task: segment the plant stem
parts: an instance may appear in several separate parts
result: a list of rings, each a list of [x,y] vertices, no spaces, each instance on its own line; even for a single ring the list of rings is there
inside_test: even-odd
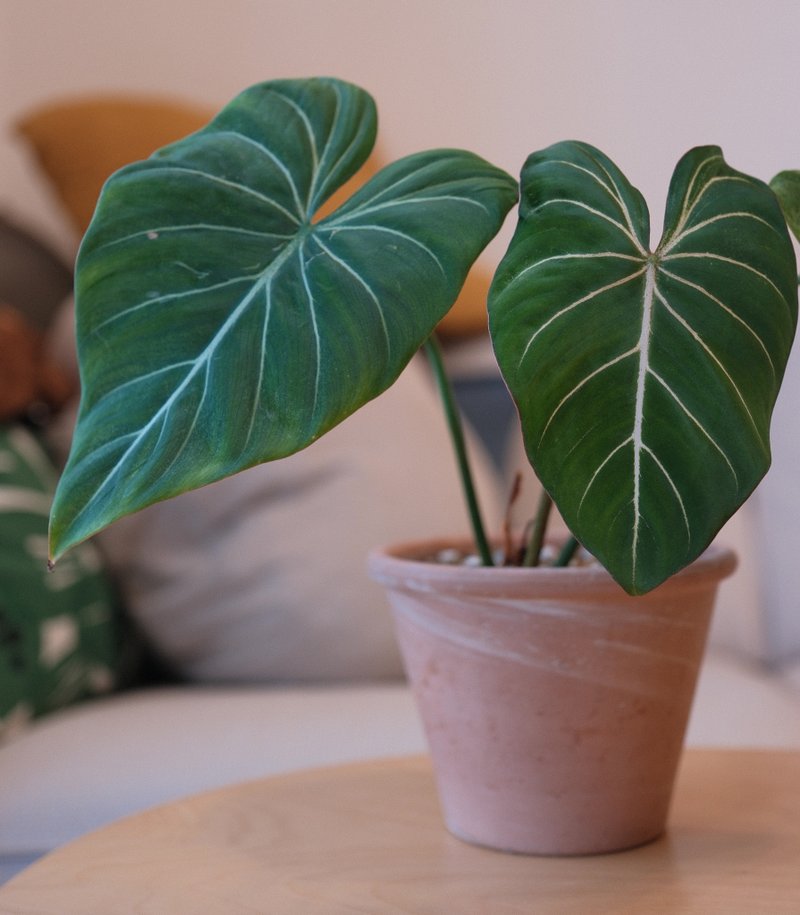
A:
[[[523,566],[530,567],[538,566],[541,551],[545,536],[548,521],[552,506],[552,498],[543,488],[538,501],[536,514],[531,534],[522,563]]]
[[[432,334],[423,346],[428,355],[443,405],[450,435],[453,446],[476,545],[483,565],[490,566],[494,564],[477,499],[465,443],[462,423],[450,382],[445,369],[440,345],[436,335]]]
[[[564,567],[568,565],[577,550],[579,543],[575,537],[571,535],[565,542],[557,558],[553,565],[556,567]]]

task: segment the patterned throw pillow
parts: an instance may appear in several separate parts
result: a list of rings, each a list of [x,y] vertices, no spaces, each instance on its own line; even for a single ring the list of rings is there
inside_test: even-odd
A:
[[[110,583],[104,578],[98,552],[91,544],[83,544],[58,563],[53,573],[47,570],[47,523],[55,470],[35,435],[22,425],[0,426],[0,740],[34,717],[87,697],[109,691],[119,683],[126,653],[122,616]]]

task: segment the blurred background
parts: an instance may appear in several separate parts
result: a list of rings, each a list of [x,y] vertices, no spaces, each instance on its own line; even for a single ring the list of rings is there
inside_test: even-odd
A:
[[[0,882],[55,846],[124,814],[211,787],[304,767],[422,751],[425,739],[401,670],[384,596],[364,572],[366,550],[376,543],[465,529],[464,513],[441,412],[419,359],[388,392],[299,456],[252,470],[124,519],[59,563],[55,576],[46,571],[46,531],[52,463],[23,422],[3,423],[3,399],[52,433],[74,405],[75,379],[52,373],[73,359],[70,267],[102,181],[114,168],[200,126],[212,112],[250,84],[276,78],[332,75],[370,90],[379,105],[381,160],[438,146],[467,147],[517,175],[528,153],[563,139],[588,140],[610,156],[649,200],[654,235],[659,232],[670,175],[681,154],[694,145],[719,144],[731,166],[765,180],[800,164],[798,55],[800,0],[0,0],[0,487],[23,489],[29,508],[0,510]],[[687,739],[692,746],[800,747],[800,351],[792,356],[773,425],[774,465],[762,486],[719,535],[739,552],[740,569],[723,584]],[[510,429],[511,408],[493,364],[485,330],[484,288],[513,230],[513,215],[464,286],[470,331],[457,334],[447,353],[508,475],[523,457],[519,441],[500,441],[486,419]],[[478,482],[495,483],[490,461],[483,460]],[[346,513],[345,536],[330,537],[331,527]],[[22,327],[14,305],[38,327]],[[78,706],[77,699],[119,692]]]
[[[134,4],[112,0],[1,0],[0,11],[0,116],[5,124],[53,97],[100,90],[149,91],[217,107],[250,83],[275,77],[333,75],[359,83],[376,97],[381,115],[381,142],[389,158],[435,146],[465,146],[516,174],[528,152],[564,138],[583,139],[600,147],[617,162],[650,202],[657,228],[672,167],[691,145],[719,143],[733,166],[764,178],[797,163],[799,131],[797,117],[799,5],[793,0],[413,0],[206,0],[139,0]],[[26,172],[25,156],[7,132],[0,147],[1,203],[31,210],[39,185]]]
[[[528,153],[560,139],[575,138],[595,144],[611,156],[647,198],[657,232],[672,168],[685,149],[698,144],[719,143],[732,166],[767,180],[784,168],[800,168],[800,129],[797,118],[800,5],[794,0],[407,0],[202,0],[137,0],[136,4],[111,0],[0,0],[0,210],[39,232],[67,258],[73,257],[78,239],[13,127],[17,121],[39,106],[68,97],[105,92],[148,93],[216,108],[250,83],[278,77],[333,75],[360,83],[376,97],[381,118],[379,141],[386,159],[438,145],[469,147],[516,175]],[[728,588],[720,638],[771,664],[800,656],[800,621],[795,594],[800,583],[797,519],[800,508],[800,356],[794,354],[778,408],[773,437],[775,461],[769,477],[726,532],[743,555],[742,569]],[[491,269],[511,231],[511,221],[482,259]]]

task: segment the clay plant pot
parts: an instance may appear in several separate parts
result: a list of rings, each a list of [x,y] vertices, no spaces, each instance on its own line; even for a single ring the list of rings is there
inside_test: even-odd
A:
[[[664,829],[718,583],[737,564],[733,552],[713,545],[699,560],[645,596],[630,597],[597,565],[574,568],[474,568],[423,561],[453,543],[445,541],[403,545],[374,551],[369,558],[370,575],[386,586],[395,619],[400,647],[426,732],[446,826],[453,834],[469,842],[512,852],[558,855],[601,853],[631,848],[660,836]]]

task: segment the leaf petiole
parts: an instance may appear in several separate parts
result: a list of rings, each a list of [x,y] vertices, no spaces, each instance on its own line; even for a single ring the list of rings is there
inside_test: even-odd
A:
[[[446,372],[439,342],[434,332],[424,344],[424,349],[429,359],[443,405],[450,435],[453,446],[476,545],[483,565],[494,566],[492,555],[478,503],[464,437],[463,426],[449,379]]]
[[[544,542],[547,526],[553,503],[548,491],[542,489],[537,506],[537,510],[531,533],[522,563],[526,567],[534,567],[539,565],[541,550]]]
[[[578,540],[571,534],[564,544],[553,564],[554,567],[567,567],[575,554],[579,546]]]

